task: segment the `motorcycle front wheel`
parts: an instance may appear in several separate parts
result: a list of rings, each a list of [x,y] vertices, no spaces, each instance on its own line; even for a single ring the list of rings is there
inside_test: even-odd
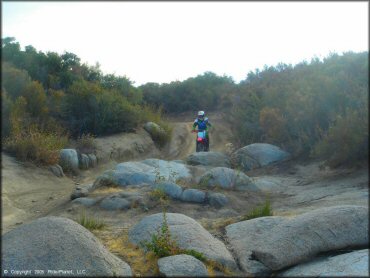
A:
[[[197,142],[196,145],[196,152],[204,152],[205,150],[205,145],[203,143],[199,142]]]

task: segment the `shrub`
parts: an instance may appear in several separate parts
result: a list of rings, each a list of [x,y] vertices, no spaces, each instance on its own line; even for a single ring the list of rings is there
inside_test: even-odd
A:
[[[152,238],[150,242],[143,241],[142,245],[148,250],[154,252],[159,258],[169,256],[181,254],[187,254],[193,256],[198,259],[202,261],[207,261],[203,254],[197,251],[193,250],[182,249],[178,246],[176,241],[172,238],[167,221],[166,214],[164,211],[163,216],[163,221],[161,227],[157,231],[157,233],[152,235]]]
[[[282,115],[279,109],[275,108],[265,107],[260,111],[259,118],[259,122],[260,126],[264,133],[266,137],[266,140],[271,142],[271,143],[284,141],[286,134],[286,120]]]
[[[95,140],[95,136],[89,133],[85,134],[83,134],[77,139],[76,144],[76,150],[81,153],[87,154],[91,154],[96,152],[97,146]]]
[[[34,124],[24,129],[20,130],[16,132],[12,132],[10,136],[5,140],[5,146],[8,151],[15,154],[16,158],[22,161],[31,161],[37,164],[44,165],[50,165],[57,164],[59,160],[59,151],[66,145],[68,140],[66,136],[64,136],[57,132],[49,132],[40,130],[38,126]]]
[[[42,127],[38,124],[30,123],[28,115],[25,109],[27,103],[24,97],[20,97],[15,101],[10,114],[10,134],[4,141],[5,149],[16,156],[19,160],[26,161],[32,161],[37,164],[46,165],[52,165],[58,163],[59,157],[59,150],[63,148],[67,143],[68,139],[67,135],[65,135],[63,130],[51,121],[44,122],[44,127]]]
[[[17,98],[22,95],[26,87],[31,81],[31,79],[27,71],[18,69],[11,64],[3,61],[2,66],[2,86],[8,93],[9,97],[13,100]]]
[[[255,208],[249,213],[245,215],[241,218],[242,222],[244,220],[249,220],[255,218],[268,216],[272,216],[273,214],[270,204],[270,200],[266,200],[264,204]]]
[[[355,111],[356,110],[347,110],[345,116],[337,116],[337,118],[323,138],[315,147],[311,156],[327,159],[328,160],[324,163],[330,167],[337,167],[341,165],[352,166],[357,165],[355,164],[368,159],[369,152],[368,147],[369,130],[368,129],[368,117],[366,108]]]
[[[107,226],[106,225],[102,220],[94,218],[94,217],[87,215],[85,211],[82,211],[82,212],[79,217],[77,222],[81,225],[88,229],[89,230],[93,230],[102,229]]]
[[[2,101],[1,108],[1,114],[2,134],[1,132],[2,138],[5,138],[10,135],[10,128],[11,130],[10,123],[10,110],[12,105],[12,101],[11,100],[8,96],[5,90],[1,90],[1,103]]]
[[[151,198],[155,200],[167,200],[168,198],[167,194],[161,189],[157,188],[158,189],[155,189],[149,193],[150,197]]]

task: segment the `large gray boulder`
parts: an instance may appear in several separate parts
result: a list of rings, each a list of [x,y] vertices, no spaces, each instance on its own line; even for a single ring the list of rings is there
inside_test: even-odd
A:
[[[356,248],[367,247],[369,243],[369,232],[368,207],[354,206],[346,205],[348,206],[337,206],[319,209],[299,215],[288,221],[284,221],[271,229],[263,244],[255,248],[252,253],[255,258],[269,268],[274,271],[297,264],[312,258],[321,252],[325,252],[348,248]]]
[[[186,162],[187,164],[196,166],[199,165],[209,166],[216,167],[231,167],[230,161],[228,157],[224,154],[219,152],[197,152],[190,155],[186,158]]]
[[[191,249],[199,252],[209,259],[215,260],[225,266],[232,270],[237,270],[237,266],[232,256],[223,243],[215,238],[196,221],[193,219],[185,215],[176,213],[166,213],[167,222],[172,237],[182,249]],[[130,242],[139,245],[145,241],[149,242],[151,239],[153,234],[156,234],[162,225],[163,221],[163,213],[157,213],[143,218],[140,222],[130,229],[129,234],[129,238]]]
[[[252,251],[265,243],[266,238],[270,236],[270,230],[279,224],[287,221],[284,217],[274,216],[262,217],[240,222],[229,225],[225,227],[227,239],[239,261],[240,266],[244,272],[250,276],[262,276],[266,277],[271,274],[271,270],[260,262],[252,258]]]
[[[293,267],[276,275],[278,277],[300,277],[304,276],[315,277],[369,277],[369,249],[364,249],[362,250],[356,251],[334,256],[330,257],[323,257],[317,258],[313,260]]]
[[[132,276],[132,272],[129,265],[108,251],[92,233],[77,223],[67,218],[55,217],[44,217],[18,227],[4,234],[2,238],[2,270],[71,270],[70,276],[78,276],[77,270],[86,272],[79,275],[83,276]]]
[[[66,172],[70,172],[74,173],[78,172],[79,165],[79,161],[77,151],[74,149],[64,149],[60,150],[59,164],[63,169]]]
[[[187,166],[183,164],[174,162],[157,159],[148,159],[138,162],[126,162],[118,164],[115,170],[106,171],[103,175],[99,176],[94,184],[95,188],[104,185],[113,184],[125,187],[128,185],[140,185],[144,184],[153,185],[156,183],[167,181],[174,182],[179,179],[191,179],[192,176]]]
[[[142,162],[142,163],[150,166],[154,168],[154,170],[153,170],[157,177],[158,177],[165,180],[174,182],[179,179],[186,179],[184,180],[191,178],[191,175],[189,167],[185,164],[174,161],[169,161],[158,159],[146,159],[140,162]]]
[[[190,277],[204,277],[208,276],[208,272],[205,266],[202,262],[190,255],[182,254],[183,255],[178,255],[160,258],[158,261],[158,265],[160,273],[167,277],[181,276]]]
[[[256,168],[262,167],[270,164],[275,162],[284,160],[290,157],[290,154],[278,147],[270,144],[264,143],[255,143],[246,146],[238,150],[232,154],[231,159],[234,167],[239,167],[246,171]]]
[[[199,184],[203,186],[209,187],[211,188],[216,187],[220,187],[224,189],[231,190],[249,190],[258,191],[258,189],[253,183],[251,179],[246,175],[243,172],[224,167],[217,167],[208,171],[203,175],[201,176]]]

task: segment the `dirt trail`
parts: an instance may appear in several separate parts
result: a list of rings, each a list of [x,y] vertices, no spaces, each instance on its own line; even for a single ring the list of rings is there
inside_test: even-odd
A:
[[[164,159],[171,160],[179,159],[183,159],[187,157],[191,153],[195,152],[195,134],[191,133],[192,127],[195,117],[191,114],[183,114],[177,117],[168,118],[173,127],[172,141],[171,142],[164,152]],[[210,130],[210,151],[224,152],[227,151],[226,144],[230,142],[231,131],[229,126],[223,118],[222,113],[212,113],[207,116],[210,122],[213,126]]]

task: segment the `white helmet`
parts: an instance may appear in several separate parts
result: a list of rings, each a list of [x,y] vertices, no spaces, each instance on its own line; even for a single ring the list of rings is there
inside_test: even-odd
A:
[[[205,116],[205,112],[203,111],[199,111],[198,113],[198,117],[204,117]]]

